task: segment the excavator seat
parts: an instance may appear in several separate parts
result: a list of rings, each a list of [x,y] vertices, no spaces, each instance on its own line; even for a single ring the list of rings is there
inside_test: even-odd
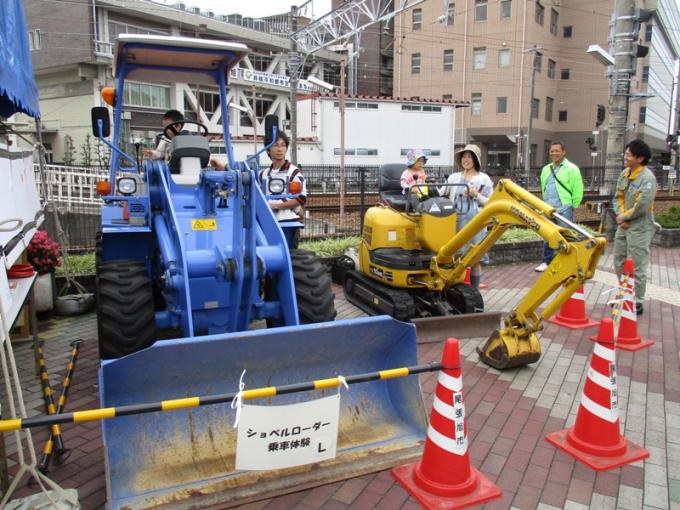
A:
[[[405,169],[404,164],[384,164],[379,169],[378,183],[380,200],[384,203],[396,210],[402,212],[406,210],[407,200],[406,195],[402,193],[402,189],[400,181],[401,175]]]

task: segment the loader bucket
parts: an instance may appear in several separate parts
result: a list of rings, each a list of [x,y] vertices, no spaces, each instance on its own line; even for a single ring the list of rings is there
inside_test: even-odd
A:
[[[111,508],[200,508],[214,505],[222,508],[381,470],[420,457],[427,421],[418,379],[412,376],[352,385],[349,390],[341,389],[340,417],[336,458],[315,464],[270,471],[235,471],[236,431],[234,427],[235,411],[227,404],[120,417],[101,422],[105,451],[108,498]],[[407,366],[417,364],[415,326],[383,316],[308,325],[161,341],[146,349],[120,359],[104,362],[100,370],[100,395],[103,408],[189,397],[197,397],[238,391],[240,375],[245,368],[245,389],[283,385]],[[276,405],[297,403],[335,394],[337,389],[287,394],[246,402],[253,405]]]

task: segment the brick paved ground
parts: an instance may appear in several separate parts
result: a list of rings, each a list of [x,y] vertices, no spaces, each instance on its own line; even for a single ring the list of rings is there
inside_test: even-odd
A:
[[[503,490],[503,497],[484,508],[599,509],[680,509],[680,366],[675,329],[680,323],[680,272],[677,251],[655,248],[645,313],[639,320],[639,330],[643,337],[656,340],[654,347],[634,353],[618,352],[620,406],[625,437],[645,446],[651,453],[649,460],[598,474],[551,447],[542,438],[548,432],[558,430],[574,422],[593,344],[587,338],[594,330],[569,331],[548,323],[541,339],[543,355],[537,364],[501,373],[478,362],[474,349],[482,339],[463,340],[462,347],[466,410],[472,463]],[[415,509],[419,506],[392,480],[388,470],[241,507],[248,510],[301,509]],[[80,336],[84,341],[67,407],[70,411],[98,406],[96,371],[96,326],[94,314],[81,317],[46,321],[40,324],[53,386],[58,387],[69,355],[68,342]],[[64,466],[56,467],[51,475],[62,487],[77,488],[84,509],[102,508],[105,498],[103,451],[98,423],[64,426],[64,437],[73,454]],[[519,300],[534,276],[532,264],[487,268],[482,279],[491,286],[483,292],[488,310],[508,310]],[[598,321],[608,310],[605,292],[615,281],[612,271],[612,256],[606,255],[594,280],[586,285],[586,303],[591,317]],[[15,347],[30,416],[41,413],[43,405],[38,380],[33,373],[31,345],[23,344]],[[439,360],[442,344],[419,345],[420,361]],[[436,374],[420,376],[427,407],[431,406]],[[357,316],[356,309],[339,298],[337,305],[340,317]],[[13,434],[5,434],[8,451],[13,451]],[[45,432],[33,435],[40,449]],[[16,453],[10,455],[10,464],[16,461]],[[341,298],[343,292],[337,287],[336,294]],[[20,496],[31,492],[22,488]]]

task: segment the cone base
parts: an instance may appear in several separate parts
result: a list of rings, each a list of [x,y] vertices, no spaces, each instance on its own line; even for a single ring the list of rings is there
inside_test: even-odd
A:
[[[617,350],[622,350],[632,352],[645,348],[650,347],[656,343],[652,340],[645,340],[639,337],[635,341],[625,340],[623,341],[619,339],[615,345]],[[600,341],[596,335],[588,338],[595,342]]]
[[[623,454],[612,457],[603,457],[587,453],[580,450],[573,446],[567,439],[567,433],[572,429],[566,429],[559,431],[550,433],[545,436],[545,440],[594,470],[599,471],[603,471],[608,470],[644,459],[650,456],[649,452],[640,446],[628,440],[624,437],[622,438],[626,443],[627,448]]]
[[[447,510],[467,507],[480,504],[495,498],[499,498],[502,494],[501,490],[477,470],[471,466],[472,476],[476,477],[477,482],[471,492],[464,495],[451,497],[441,496],[427,492],[417,485],[414,478],[414,474],[417,462],[396,467],[392,470],[391,474],[400,484],[407,491],[427,510]]]
[[[548,322],[562,326],[571,329],[584,329],[598,326],[600,324],[597,322],[592,320],[587,317],[580,319],[572,319],[563,317],[558,314],[558,315],[552,318],[548,319]]]

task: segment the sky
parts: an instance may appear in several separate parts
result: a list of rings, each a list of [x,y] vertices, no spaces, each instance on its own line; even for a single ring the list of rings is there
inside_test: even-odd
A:
[[[279,14],[290,10],[291,5],[295,5],[299,6],[305,3],[305,0],[182,0],[189,6],[194,6],[212,10],[217,14],[225,14],[238,13],[246,16],[255,17],[260,17],[275,14]],[[331,0],[313,0],[314,4],[314,17],[317,18],[329,11],[331,7]],[[169,4],[175,3],[179,0],[164,0],[164,3]]]

